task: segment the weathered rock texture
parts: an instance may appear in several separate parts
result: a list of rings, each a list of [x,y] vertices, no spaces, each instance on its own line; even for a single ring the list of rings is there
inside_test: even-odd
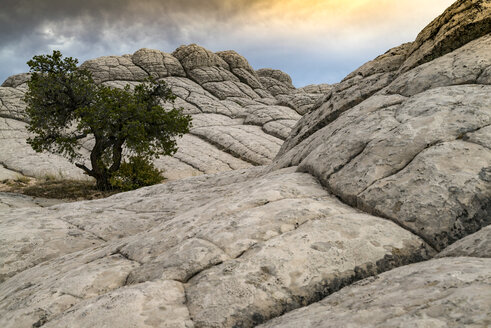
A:
[[[270,90],[272,83],[262,84],[262,78],[249,64],[246,59],[233,51],[213,53],[197,45],[181,46],[172,54],[150,49],[140,49],[132,55],[102,57],[84,62],[81,66],[91,71],[96,82],[116,87],[123,87],[127,84],[135,85],[150,75],[167,83],[177,96],[174,106],[183,108],[185,113],[193,116],[193,127],[191,133],[178,141],[179,152],[174,156],[159,159],[155,162],[159,168],[164,169],[166,177],[172,180],[192,176],[250,167],[256,165],[269,164],[290,132],[291,128],[327,89],[328,85],[312,86],[304,90],[294,88],[288,75],[278,70],[260,70],[260,72],[271,72],[266,80],[274,81],[275,85],[285,85],[281,94]],[[81,171],[59,156],[35,153],[25,142],[27,136],[23,97],[30,74],[19,74],[8,78],[0,88],[0,163],[6,168],[29,176],[42,177],[46,175],[78,179],[86,178]]]
[[[487,227],[483,228],[477,232],[466,237],[456,242],[445,249],[436,256],[438,257],[448,257],[465,256],[476,257],[491,258],[491,226],[488,225]]]
[[[198,163],[214,163],[217,157],[231,169],[241,168],[241,163],[266,164],[284,136],[288,137],[272,165],[194,177],[120,194],[105,199],[44,207],[27,205],[0,212],[0,327],[252,327],[262,323],[266,327],[487,327],[491,322],[491,274],[489,224],[491,220],[491,38],[489,31],[451,47],[446,40],[456,40],[461,32],[490,17],[488,1],[459,1],[428,27],[445,34],[423,32],[416,43],[399,46],[359,68],[339,84],[295,90],[286,74],[272,70],[253,71],[243,58],[231,51],[214,54],[195,45],[178,48],[172,56],[142,49],[138,55],[101,59],[101,81],[117,87],[127,82],[114,80],[114,74],[123,74],[135,84],[141,71],[153,71],[171,84],[180,104],[196,118],[192,134],[182,139],[183,149],[173,159],[162,159],[183,176],[190,175],[194,166],[207,173],[214,172]],[[315,107],[302,117],[289,136],[289,124],[300,114],[279,104],[299,101],[305,94],[318,94]],[[8,123],[22,124],[21,110],[6,106],[2,111],[19,119],[3,118]],[[9,85],[2,92],[23,92]],[[221,149],[226,149],[229,157],[222,161]],[[478,5],[485,14],[475,13]]]
[[[357,283],[336,293],[313,305],[294,311],[259,327],[264,328],[288,328],[367,327],[485,327],[489,325],[491,317],[491,286],[491,259],[465,258],[435,260],[403,267]]]
[[[427,259],[435,253],[423,240],[388,220],[361,213],[343,204],[323,189],[313,177],[292,168],[266,174],[260,170],[239,171],[223,175],[198,177],[118,195],[102,200],[61,205],[33,210],[29,208],[13,210],[1,216],[2,283],[0,287],[0,322],[2,327],[18,327],[29,326],[41,320],[53,326],[90,326],[101,314],[99,306],[107,307],[104,321],[119,318],[128,306],[134,309],[127,323],[154,322],[148,326],[172,326],[173,320],[184,323],[192,320],[196,326],[249,326],[318,300],[352,281],[412,262]],[[165,310],[169,306],[173,315],[167,317]]]

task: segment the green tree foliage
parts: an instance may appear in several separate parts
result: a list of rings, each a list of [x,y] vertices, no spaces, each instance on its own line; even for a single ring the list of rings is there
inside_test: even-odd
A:
[[[113,88],[95,83],[89,71],[77,67],[78,60],[70,57],[64,58],[58,50],[51,55],[34,56],[28,63],[32,74],[24,100],[27,104],[26,112],[29,119],[28,130],[34,134],[26,141],[38,152],[45,151],[63,155],[87,174],[96,179],[98,189],[107,190],[113,188],[109,180],[120,168],[124,157],[123,150],[148,162],[152,158],[164,155],[173,155],[177,149],[176,139],[189,131],[191,116],[183,115],[180,109],[163,110],[161,101],[172,101],[176,98],[164,82],[150,78],[132,90],[129,85],[122,89]],[[91,135],[94,141],[90,156],[91,169],[83,164],[84,159],[81,154],[81,141]]]

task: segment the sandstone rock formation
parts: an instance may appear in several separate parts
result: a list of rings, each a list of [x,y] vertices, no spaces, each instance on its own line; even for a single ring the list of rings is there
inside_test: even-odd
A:
[[[180,47],[174,54],[186,75],[164,77],[196,120],[189,144],[203,142],[197,152],[185,151],[173,161],[212,161],[215,155],[206,145],[226,145],[232,161],[247,158],[249,162],[267,164],[268,151],[274,151],[266,124],[295,120],[276,97],[305,93],[319,94],[315,105],[298,121],[272,164],[185,179],[115,195],[106,199],[42,207],[19,207],[0,212],[0,327],[254,327],[486,327],[491,321],[491,245],[489,225],[491,218],[491,37],[485,21],[491,16],[489,1],[458,1],[419,35],[416,43],[400,45],[356,70],[339,84],[293,90],[284,74],[271,70],[255,72],[235,52],[212,53],[198,46]],[[168,56],[154,51],[137,55],[149,63],[144,70],[154,70],[163,76],[180,66]],[[235,141],[240,133],[250,136],[260,132],[266,141],[250,146]],[[482,26],[473,39],[451,43],[465,30],[473,31],[475,25]],[[139,72],[129,61],[117,59],[129,79]],[[270,125],[271,131],[282,133],[281,125]],[[21,117],[13,107],[2,111]],[[110,65],[101,77],[113,76]],[[22,92],[16,88],[6,87],[8,93]],[[118,87],[120,81],[104,81]],[[428,30],[445,32],[427,34]]]
[[[268,82],[263,85],[263,78],[249,64],[246,59],[233,51],[213,53],[197,45],[181,46],[172,54],[150,49],[140,49],[132,55],[102,57],[84,62],[81,66],[91,71],[96,82],[116,87],[123,87],[127,84],[135,85],[150,75],[167,82],[177,96],[174,106],[183,108],[186,113],[193,116],[193,130],[178,142],[179,152],[172,157],[159,158],[156,162],[157,167],[165,170],[166,178],[173,179],[238,169],[270,163],[295,123],[322,94],[326,86],[313,86],[304,90],[294,88],[288,75],[278,70],[259,70],[271,72],[270,79],[279,85],[288,85],[281,94],[269,91],[272,84]],[[8,78],[0,88],[0,164],[6,169],[29,176],[40,177],[47,175],[78,179],[86,179],[82,172],[63,158],[47,154],[36,154],[25,142],[26,137],[23,97],[30,74],[19,74]]]

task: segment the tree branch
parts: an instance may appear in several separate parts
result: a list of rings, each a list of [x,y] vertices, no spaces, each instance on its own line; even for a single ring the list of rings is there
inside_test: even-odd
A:
[[[75,163],[76,167],[80,168],[81,169],[90,176],[94,176],[94,175],[93,171],[88,168],[84,165],[79,163]]]
[[[77,140],[78,140],[82,139],[86,137],[87,137],[88,134],[86,133],[82,133],[84,134],[76,135],[73,137]]]

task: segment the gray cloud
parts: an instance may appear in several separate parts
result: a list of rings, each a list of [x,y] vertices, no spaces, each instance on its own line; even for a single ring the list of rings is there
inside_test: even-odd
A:
[[[1,0],[0,23],[0,82],[10,75],[27,71],[26,63],[33,55],[50,52],[54,49],[60,49],[64,55],[78,58],[82,61],[104,55],[131,53],[142,47],[153,48],[171,52],[181,44],[196,43],[215,51],[233,49],[245,56],[255,68],[268,67],[279,68],[289,73],[297,86],[313,83],[335,82],[362,63],[393,46],[412,39],[425,22],[418,25],[401,21],[402,28],[396,33],[389,31],[380,37],[389,24],[397,23],[389,20],[384,25],[377,21],[372,30],[355,26],[334,26],[317,21],[313,23],[309,21],[290,23],[287,18],[282,22],[281,12],[277,13],[270,8],[280,8],[284,2],[277,0],[81,0]],[[428,22],[453,0],[434,0],[440,3],[439,11],[422,18]],[[412,0],[399,0],[408,3]],[[370,20],[362,22],[368,25]]]

